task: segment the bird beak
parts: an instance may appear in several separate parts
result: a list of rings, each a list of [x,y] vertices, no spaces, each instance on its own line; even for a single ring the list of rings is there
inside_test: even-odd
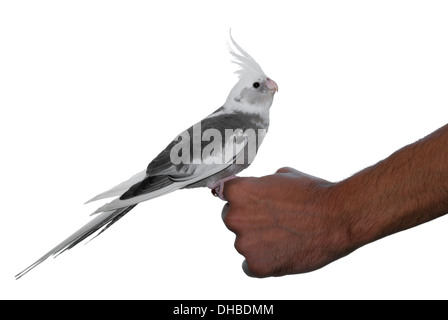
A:
[[[269,78],[267,78],[266,85],[268,89],[273,91],[278,92],[278,87],[277,83],[273,80]]]

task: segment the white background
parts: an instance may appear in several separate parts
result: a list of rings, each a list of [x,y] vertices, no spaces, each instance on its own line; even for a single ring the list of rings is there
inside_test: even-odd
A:
[[[237,78],[226,47],[230,26],[234,37],[260,64],[266,73],[278,83],[280,89],[272,106],[270,131],[254,163],[243,175],[263,176],[285,165],[336,182],[386,157],[397,149],[422,137],[448,122],[448,4],[444,1],[229,1],[202,1],[3,1],[0,6],[0,72],[1,148],[0,297],[6,299],[383,299],[448,298],[448,216],[365,246],[348,256],[312,273],[259,280],[247,277],[241,270],[242,258],[233,247],[234,236],[222,223],[221,212],[224,202],[212,197],[208,189],[182,190],[142,204],[95,240],[47,261],[18,281],[12,277],[89,220],[89,214],[101,204],[82,205],[86,200],[140,171],[181,131],[221,106]]]

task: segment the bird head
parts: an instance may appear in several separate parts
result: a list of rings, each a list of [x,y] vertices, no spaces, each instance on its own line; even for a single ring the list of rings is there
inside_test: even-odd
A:
[[[239,75],[239,80],[230,93],[227,99],[225,106],[227,108],[240,111],[247,113],[266,113],[272,105],[274,93],[278,91],[278,87],[275,81],[267,77],[257,62],[242,48],[236,43],[231,34],[230,37],[233,47],[229,43],[229,49],[233,58],[233,62],[240,66],[240,69],[235,72]]]

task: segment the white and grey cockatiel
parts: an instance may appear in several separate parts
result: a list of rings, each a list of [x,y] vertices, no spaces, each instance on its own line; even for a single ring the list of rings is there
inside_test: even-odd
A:
[[[178,136],[148,165],[147,169],[135,175],[128,180],[93,198],[89,202],[112,197],[117,197],[95,211],[96,217],[87,224],[17,275],[16,279],[21,277],[49,257],[64,252],[94,234],[99,235],[135,207],[139,203],[183,188],[210,187],[216,195],[223,199],[223,183],[247,167],[252,161],[269,126],[269,111],[273,101],[274,93],[279,90],[277,84],[266,75],[256,61],[234,41],[230,34],[231,43],[229,47],[234,62],[241,67],[237,72],[239,80],[230,92],[224,105],[213,113],[195,125],[184,131]]]

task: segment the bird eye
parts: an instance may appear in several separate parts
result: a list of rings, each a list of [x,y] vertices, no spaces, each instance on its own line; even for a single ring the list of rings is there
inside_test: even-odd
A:
[[[253,87],[256,88],[257,88],[261,85],[260,84],[259,82],[255,82],[254,84],[253,82]]]

